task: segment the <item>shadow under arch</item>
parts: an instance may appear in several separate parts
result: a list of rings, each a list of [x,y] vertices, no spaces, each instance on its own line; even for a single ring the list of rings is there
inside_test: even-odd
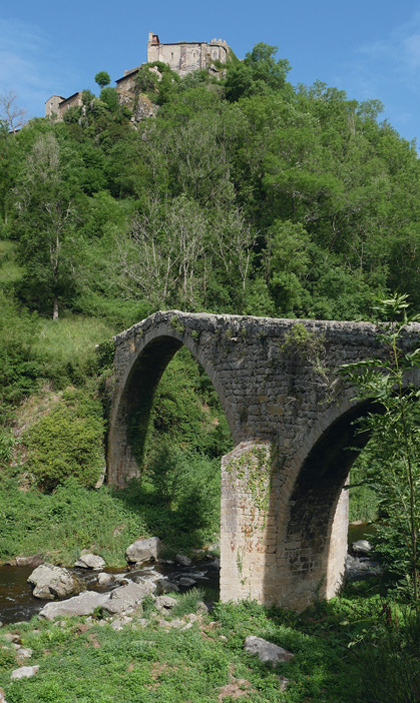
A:
[[[342,580],[347,549],[348,507],[348,495],[343,489],[349,474],[351,467],[370,438],[370,432],[361,432],[356,421],[371,412],[378,413],[383,412],[383,406],[372,400],[366,400],[358,403],[351,403],[350,407],[335,418],[319,436],[303,461],[294,483],[289,500],[290,509],[286,535],[286,544],[291,544],[294,548],[286,549],[290,571],[298,573],[301,580],[309,579],[312,583],[312,591],[328,598],[335,594]]]

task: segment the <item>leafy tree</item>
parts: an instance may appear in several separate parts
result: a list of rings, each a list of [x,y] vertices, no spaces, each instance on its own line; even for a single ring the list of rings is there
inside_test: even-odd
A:
[[[23,293],[27,299],[36,299],[38,308],[48,301],[53,309],[53,319],[57,321],[59,312],[59,298],[70,292],[73,286],[74,236],[77,189],[65,170],[70,168],[69,162],[64,168],[60,145],[53,133],[47,132],[37,138],[27,158],[25,169],[21,176],[17,191],[18,230],[19,234],[18,250],[21,263],[25,265],[26,271],[23,282]]]
[[[363,420],[362,431],[371,433],[370,455],[373,460],[367,473],[366,482],[376,489],[384,522],[379,528],[376,548],[381,552],[391,571],[407,579],[414,601],[418,606],[420,598],[418,535],[420,531],[420,415],[418,404],[420,391],[414,382],[420,363],[420,348],[408,351],[405,332],[407,323],[420,320],[420,315],[407,316],[408,303],[406,295],[396,295],[392,298],[381,301],[380,313],[391,322],[382,323],[382,339],[389,353],[384,359],[374,359],[343,366],[345,377],[357,388],[357,400],[371,399],[381,408],[381,412],[372,412]]]
[[[266,93],[267,91],[283,89],[286,83],[286,77],[291,68],[289,62],[285,59],[280,59],[276,61],[274,57],[277,51],[278,47],[260,43],[254,47],[252,51],[247,53],[243,62],[233,61],[227,64],[227,75],[225,85],[227,98],[231,101],[235,101],[242,97],[249,96],[256,93]]]
[[[105,71],[99,71],[95,76],[95,81],[99,86],[102,89],[110,84],[111,80],[109,73]]]

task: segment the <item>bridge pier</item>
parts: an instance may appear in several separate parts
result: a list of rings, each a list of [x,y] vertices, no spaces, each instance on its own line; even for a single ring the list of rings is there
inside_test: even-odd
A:
[[[342,491],[338,501],[332,508],[330,520],[326,525],[327,539],[322,539],[315,533],[310,544],[304,530],[297,529],[292,536],[287,532],[290,522],[290,508],[281,491],[282,477],[279,468],[281,464],[275,448],[270,442],[249,441],[240,444],[230,453],[222,458],[222,487],[220,549],[221,555],[220,594],[221,601],[253,599],[265,604],[286,605],[299,611],[313,602],[315,598],[332,598],[342,586],[347,547],[348,509],[348,491]]]

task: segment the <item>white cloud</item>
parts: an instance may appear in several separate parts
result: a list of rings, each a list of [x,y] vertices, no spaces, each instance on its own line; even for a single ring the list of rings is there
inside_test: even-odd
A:
[[[376,77],[383,80],[399,80],[413,93],[418,94],[420,59],[420,12],[417,12],[411,20],[393,29],[387,37],[368,45],[359,47],[358,52],[362,59],[367,60],[371,71],[374,66]]]

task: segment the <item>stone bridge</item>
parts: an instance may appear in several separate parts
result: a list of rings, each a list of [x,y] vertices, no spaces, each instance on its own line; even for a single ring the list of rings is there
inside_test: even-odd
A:
[[[347,547],[348,511],[347,491],[342,490],[357,454],[351,447],[363,448],[369,436],[356,433],[353,422],[369,409],[369,403],[352,403],[352,389],[344,385],[337,371],[343,364],[383,354],[378,327],[369,323],[294,320],[206,314],[194,314],[170,311],[157,313],[115,337],[115,384],[111,410],[108,451],[108,483],[120,486],[138,475],[154,392],[167,365],[183,344],[187,347],[209,376],[220,399],[234,440],[235,450],[222,458],[221,543],[221,572],[220,595],[222,600],[252,598],[266,604],[276,604],[301,610],[316,597],[332,597],[341,586]],[[414,325],[406,333],[406,344],[418,344],[420,325]]]

